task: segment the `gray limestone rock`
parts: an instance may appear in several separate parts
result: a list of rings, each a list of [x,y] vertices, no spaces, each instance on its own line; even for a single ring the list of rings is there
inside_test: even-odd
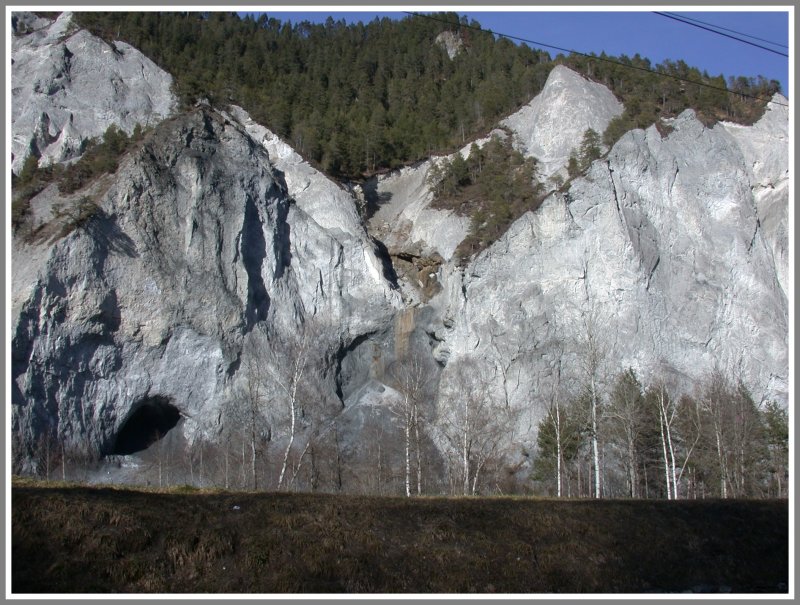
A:
[[[510,130],[516,147],[525,155],[536,159],[539,178],[543,181],[555,174],[564,172],[570,153],[579,147],[584,133],[589,127],[602,134],[611,119],[622,113],[622,105],[606,87],[590,81],[566,67],[556,66],[551,72],[543,89],[530,103],[501,122],[502,126]],[[369,230],[383,241],[390,252],[409,251],[424,255],[438,254],[446,261],[451,259],[455,250],[468,233],[470,220],[448,211],[431,208],[432,193],[427,181],[430,168],[439,158],[432,159],[374,179],[365,188],[367,197],[373,209],[368,222]],[[459,153],[467,158],[472,143],[468,143]],[[504,131],[496,130],[489,136],[506,136]],[[489,138],[474,141],[479,146],[485,145]],[[408,298],[416,300],[412,288],[408,288]]]
[[[136,125],[151,126],[172,113],[178,104],[171,90],[172,77],[131,46],[122,42],[107,43],[75,25],[70,12],[64,12],[53,22],[22,13],[16,14],[18,27],[12,38],[12,171],[17,174],[31,152],[39,158],[41,164],[71,160],[80,156],[87,140],[101,135],[112,123],[130,134]]]
[[[315,356],[331,359],[366,334],[391,328],[399,297],[377,268],[374,247],[364,232],[350,234],[337,227],[325,228],[299,207],[285,187],[286,176],[274,167],[265,148],[231,117],[203,107],[159,126],[141,149],[126,157],[110,186],[97,198],[98,210],[91,220],[42,252],[42,244],[18,245],[13,271],[21,270],[32,256],[45,255],[28,296],[14,320],[13,411],[15,430],[30,444],[51,426],[69,446],[86,443],[101,453],[114,452],[115,441],[126,421],[147,401],[165,401],[179,411],[187,441],[199,434],[212,438],[224,423],[225,407],[247,380],[253,350],[272,356],[273,363],[290,354],[273,343],[291,339],[302,325],[315,321],[327,337],[315,340]],[[329,371],[320,386],[320,396],[337,399],[336,375]],[[246,340],[259,346],[247,348]]]
[[[606,387],[614,374],[631,367],[645,383],[665,376],[681,391],[688,392],[714,368],[745,381],[758,401],[772,399],[786,405],[788,396],[788,305],[775,268],[771,246],[759,225],[759,210],[751,184],[751,169],[739,141],[747,137],[745,128],[734,138],[723,125],[706,129],[689,109],[673,122],[674,131],[664,139],[654,127],[627,133],[604,159],[595,162],[584,177],[574,180],[567,194],[552,194],[537,211],[521,217],[499,241],[479,255],[463,270],[448,266],[442,270],[443,292],[431,301],[441,317],[442,354],[450,361],[474,357],[494,369],[494,389],[523,411],[518,426],[530,442],[560,366],[562,384],[577,389],[585,378],[580,371],[586,356],[586,333],[591,329],[606,351],[602,371]],[[756,125],[751,130],[760,138],[764,126]],[[446,368],[441,383],[450,379]]]
[[[785,294],[789,293],[789,235],[788,218],[789,174],[788,169],[789,137],[788,100],[781,95],[775,95],[773,102],[769,103],[764,116],[751,128],[731,123],[723,123],[724,128],[735,138],[741,149],[747,165],[759,219],[759,226],[772,251],[779,282]]]
[[[512,130],[516,144],[525,155],[538,159],[540,173],[547,178],[566,166],[570,154],[579,148],[585,131],[592,128],[601,136],[611,120],[623,112],[623,106],[609,89],[602,85],[591,81],[564,66],[556,66],[551,71],[542,92],[524,107],[500,123]]]
[[[68,444],[112,453],[123,428],[143,409],[180,414],[178,426],[187,441],[218,438],[229,411],[263,358],[265,371],[280,375],[291,365],[292,350],[284,347],[307,325],[314,325],[313,358],[319,363],[315,395],[338,411],[342,442],[353,457],[372,456],[368,435],[397,433],[389,366],[409,350],[430,351],[441,405],[453,388],[458,360],[476,360],[496,400],[520,412],[506,444],[521,450],[535,442],[535,428],[560,367],[564,385],[579,386],[587,329],[593,330],[605,350],[604,381],[632,366],[644,382],[668,374],[684,390],[715,367],[744,380],[758,399],[788,400],[788,113],[775,102],[752,128],[725,123],[706,129],[689,110],[671,122],[672,132],[664,138],[655,127],[629,132],[566,191],[552,193],[537,211],[522,216],[496,243],[466,263],[457,263],[452,254],[467,232],[469,219],[431,208],[427,174],[435,158],[368,183],[363,192],[369,216],[364,226],[358,199],[314,169],[283,141],[235,106],[223,112],[202,106],[161,123],[174,109],[169,77],[129,46],[110,45],[72,27],[68,14],[53,22],[19,13],[15,26],[12,104],[14,170],[32,150],[50,161],[67,161],[78,154],[84,141],[114,123],[130,131],[136,123],[157,124],[140,148],[123,157],[118,171],[67,197],[49,186],[30,202],[38,239],[15,238],[12,244],[12,421],[14,432],[31,448],[40,435],[53,431]],[[543,176],[559,173],[587,127],[601,132],[623,109],[608,89],[557,66],[540,95],[505,122],[520,149],[537,159]],[[98,207],[82,227],[55,218],[54,208],[76,206],[87,197]],[[436,259],[396,278],[388,259]],[[429,278],[439,286],[421,297],[422,279]]]
[[[459,35],[452,31],[442,31],[435,39],[435,43],[441,46],[445,51],[451,60],[455,58],[463,49],[464,46],[463,41]]]

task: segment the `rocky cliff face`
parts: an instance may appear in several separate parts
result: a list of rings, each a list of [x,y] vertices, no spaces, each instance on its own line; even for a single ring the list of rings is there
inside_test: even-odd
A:
[[[432,362],[433,386],[440,407],[458,379],[458,362],[472,359],[493,396],[520,412],[507,439],[523,449],[531,445],[556,375],[578,385],[588,330],[603,344],[606,377],[632,366],[644,380],[667,375],[684,390],[715,367],[742,378],[758,399],[788,400],[788,114],[774,103],[754,127],[722,124],[706,129],[689,110],[672,121],[665,137],[655,127],[628,133],[584,174],[514,223],[501,239],[467,263],[458,263],[452,253],[467,233],[468,219],[431,208],[426,176],[433,160],[366,184],[364,194],[372,212],[364,227],[356,196],[312,168],[284,142],[235,106],[224,111],[204,106],[160,122],[174,107],[167,80],[129,46],[113,48],[81,31],[69,33],[65,16],[51,25],[25,17],[33,32],[14,40],[14,167],[35,146],[49,162],[69,158],[67,136],[82,140],[102,132],[110,124],[159,123],[141,146],[123,158],[118,171],[69,197],[50,186],[31,201],[34,217],[50,239],[13,242],[12,401],[14,431],[31,447],[46,432],[104,453],[124,453],[120,435],[146,411],[154,425],[174,417],[186,439],[218,439],[256,371],[285,376],[305,326],[313,326],[314,395],[338,415],[342,452],[363,451],[366,441],[398,428],[389,407],[400,398],[388,366],[414,349]],[[560,172],[587,127],[600,131],[623,109],[609,91],[559,66],[537,99],[503,122],[522,151],[538,159],[543,177]],[[53,216],[54,206],[74,207],[88,197],[97,207],[82,226]],[[118,76],[89,103],[81,85],[95,72],[113,68]],[[37,74],[56,74],[58,104],[36,88]],[[264,396],[277,407],[277,385]]]
[[[670,375],[685,390],[716,366],[741,378],[753,389],[756,399],[788,400],[788,307],[776,265],[771,235],[764,234],[748,163],[740,146],[723,125],[708,130],[688,110],[672,123],[673,132],[663,139],[655,127],[626,134],[605,159],[595,162],[585,176],[574,181],[568,192],[551,195],[537,212],[525,215],[495,244],[462,270],[445,273],[443,294],[431,302],[453,326],[440,334],[449,358],[474,356],[503,369],[497,375],[497,388],[508,391],[510,399],[523,407],[538,393],[549,393],[555,369],[560,364],[579,384],[581,363],[587,353],[586,332],[591,329],[606,351],[606,374],[631,367],[646,381]],[[769,122],[780,109],[773,105],[764,119]]]
[[[607,88],[600,84],[591,81],[563,66],[556,66],[551,72],[544,88],[531,102],[500,123],[513,131],[518,147],[526,156],[538,158],[540,173],[547,178],[559,171],[566,165],[571,153],[579,148],[585,131],[592,129],[601,136],[612,119],[623,113],[623,106]]]
[[[14,326],[13,400],[16,429],[31,440],[52,424],[67,441],[89,440],[102,453],[111,453],[122,426],[140,406],[155,401],[167,402],[185,418],[184,433],[214,432],[223,409],[247,378],[250,356],[276,353],[274,342],[290,340],[300,327],[315,318],[328,337],[318,339],[320,357],[337,359],[363,334],[390,328],[399,298],[381,272],[381,265],[363,229],[354,233],[323,226],[296,204],[287,188],[285,176],[270,162],[268,152],[236,121],[211,109],[201,108],[162,124],[140,149],[126,158],[110,186],[99,196],[97,213],[91,220],[48,248],[46,260]],[[321,386],[321,395],[336,398],[337,377],[331,372]],[[27,248],[21,245],[14,257],[14,269],[26,262]]]
[[[523,154],[537,159],[537,178],[550,188],[555,187],[548,177],[558,174],[565,179],[567,162],[571,153],[578,150],[585,131],[591,128],[601,134],[613,118],[622,113],[622,106],[608,89],[583,77],[563,66],[557,66],[551,72],[541,93],[517,112],[500,122],[505,130],[496,130],[488,136],[506,136],[510,132],[514,144]],[[431,166],[442,158],[433,158],[416,166],[374,179],[365,188],[365,194],[373,209],[368,224],[370,231],[382,240],[392,254],[430,257],[437,254],[448,262],[469,231],[469,218],[455,215],[452,211],[431,208],[433,196],[427,181]],[[458,152],[465,158],[469,155],[472,142]],[[490,139],[486,138],[474,142],[480,147]]]
[[[30,13],[15,13],[12,41],[12,171],[17,174],[31,152],[39,158],[42,165],[78,158],[87,140],[101,135],[113,123],[130,134],[138,123],[145,127],[155,124],[175,110],[177,102],[171,91],[172,77],[131,46],[122,42],[108,43],[73,25],[71,13],[66,12],[54,21],[39,18]]]

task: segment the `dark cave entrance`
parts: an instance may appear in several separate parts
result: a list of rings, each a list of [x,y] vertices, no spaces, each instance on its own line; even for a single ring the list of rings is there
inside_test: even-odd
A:
[[[129,455],[143,450],[165,436],[168,431],[175,427],[180,419],[180,413],[177,407],[171,404],[167,397],[155,396],[144,399],[136,406],[134,411],[124,423],[117,434],[111,455]]]

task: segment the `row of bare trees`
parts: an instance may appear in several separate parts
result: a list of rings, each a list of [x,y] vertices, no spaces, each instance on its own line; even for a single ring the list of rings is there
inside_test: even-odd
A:
[[[743,383],[729,379],[719,371],[711,372],[692,394],[679,394],[664,380],[655,380],[650,386],[643,386],[633,370],[629,369],[616,375],[606,396],[587,385],[576,395],[568,396],[556,381],[538,430],[535,476],[542,488],[557,496],[628,497],[634,498],[767,497],[785,497],[788,474],[788,416],[786,410],[773,402],[758,406]]]
[[[160,486],[182,484],[243,489],[318,491],[411,495],[432,494],[548,493],[560,497],[696,498],[701,497],[785,497],[788,477],[788,420],[786,411],[774,403],[758,407],[743,384],[715,371],[691,394],[680,394],[663,379],[644,386],[630,368],[608,380],[603,349],[590,328],[575,382],[575,368],[561,368],[565,356],[557,354],[550,389],[531,394],[529,405],[542,406],[534,449],[529,433],[518,434],[522,409],[508,396],[508,367],[472,357],[452,359],[443,372],[428,352],[409,347],[388,368],[381,378],[389,390],[379,403],[342,405],[339,400],[325,400],[321,394],[331,391],[324,384],[335,346],[324,341],[324,331],[308,324],[286,338],[254,331],[243,347],[240,388],[223,409],[218,425],[195,427],[191,442],[178,430],[154,437],[126,478]],[[35,468],[44,478],[85,479],[97,472],[90,453],[69,450],[49,433],[37,443]],[[517,452],[534,453],[521,461]],[[533,473],[516,472],[529,464]]]

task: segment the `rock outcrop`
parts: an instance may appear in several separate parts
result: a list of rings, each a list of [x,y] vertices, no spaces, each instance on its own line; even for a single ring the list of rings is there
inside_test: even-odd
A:
[[[501,125],[511,134],[513,143],[525,156],[537,159],[537,177],[551,189],[555,186],[547,178],[557,174],[566,177],[566,167],[570,154],[579,148],[585,131],[590,128],[601,134],[612,119],[622,113],[622,106],[608,89],[583,77],[566,67],[556,66],[551,72],[541,93],[519,111],[502,121]],[[433,164],[442,158],[433,158],[416,166],[402,169],[388,175],[375,178],[365,186],[365,195],[373,210],[368,221],[369,230],[383,241],[394,256],[401,252],[426,257],[436,254],[449,262],[458,246],[468,234],[469,218],[456,215],[453,211],[431,208],[433,195],[428,184],[428,174]],[[472,142],[458,152],[465,158],[469,155]],[[506,136],[506,130],[496,130],[489,136]],[[474,142],[480,147],[488,141],[488,137]]]
[[[715,367],[744,380],[758,400],[771,399],[786,404],[788,396],[788,308],[775,255],[775,238],[761,227],[758,183],[752,182],[752,164],[740,141],[750,140],[743,127],[732,137],[727,126],[704,127],[689,109],[671,123],[674,130],[665,139],[655,127],[629,132],[614,146],[607,158],[595,162],[584,176],[573,181],[568,191],[551,195],[538,210],[519,219],[500,240],[473,260],[463,271],[451,269],[443,275],[443,293],[432,301],[451,328],[438,330],[447,358],[477,357],[498,368],[498,388],[507,391],[512,402],[526,408],[549,391],[557,365],[579,385],[589,329],[605,350],[607,375],[632,367],[645,382],[664,376],[686,392]],[[760,143],[774,118],[773,108],[750,132]],[[777,198],[770,210],[785,214],[787,197]],[[778,161],[767,179],[780,179],[786,165]],[[780,128],[771,145],[786,145]]]
[[[743,153],[756,205],[760,229],[772,252],[778,279],[785,294],[789,294],[789,232],[788,221],[789,171],[789,113],[786,99],[777,94],[772,103],[768,104],[764,117],[751,127],[730,123],[723,123],[724,128],[734,137]]]
[[[212,439],[220,429],[224,407],[244,388],[254,355],[286,360],[293,354],[275,343],[289,343],[303,326],[313,322],[325,336],[315,336],[315,355],[330,361],[342,358],[353,342],[375,332],[391,330],[399,296],[383,276],[373,245],[362,229],[349,233],[340,226],[323,226],[295,202],[285,183],[290,179],[270,162],[268,151],[232,117],[201,106],[193,112],[161,124],[140,149],[125,157],[110,187],[99,197],[95,216],[50,247],[31,292],[16,318],[13,336],[13,404],[15,429],[29,441],[53,428],[67,444],[88,443],[100,453],[113,453],[118,433],[137,410],[154,401],[166,402],[181,413],[183,433],[190,439],[200,434]],[[337,401],[338,377],[330,371],[319,385],[319,397]],[[23,246],[14,257],[14,270],[26,262],[27,252]]]
[[[520,217],[498,241],[472,259],[458,260],[453,253],[467,234],[470,219],[432,208],[426,174],[437,157],[365,184],[366,222],[351,191],[326,178],[241,108],[215,109],[204,105],[164,120],[175,108],[167,76],[128,45],[107,43],[72,27],[67,13],[54,22],[20,14],[13,46],[13,120],[14,170],[33,152],[56,163],[74,158],[87,138],[100,134],[112,123],[130,131],[137,122],[154,126],[141,145],[121,158],[118,171],[67,197],[51,185],[30,201],[39,239],[14,238],[12,262],[12,425],[29,453],[40,436],[55,433],[62,442],[101,453],[127,454],[139,431],[167,429],[176,419],[186,440],[218,440],[257,373],[285,377],[299,350],[309,350],[314,363],[313,399],[326,403],[330,417],[339,418],[337,436],[347,456],[367,455],[367,439],[393,431],[398,420],[390,409],[401,399],[391,364],[413,350],[426,357],[438,408],[425,411],[435,424],[464,360],[485,375],[486,389],[518,413],[506,438],[521,450],[535,442],[536,426],[555,381],[579,389],[589,332],[604,350],[603,382],[631,366],[644,382],[663,377],[684,392],[715,367],[744,381],[758,400],[788,401],[788,112],[775,102],[753,127],[720,124],[708,129],[688,110],[670,122],[666,137],[656,127],[628,132],[581,176],[551,192],[541,207]],[[560,173],[587,127],[600,133],[623,108],[608,90],[562,67],[555,67],[540,96],[502,124],[520,150],[537,159],[541,178]],[[264,414],[275,411],[281,384],[266,380]],[[51,209],[82,205],[91,212],[81,223]],[[443,442],[433,427],[431,444]]]
[[[564,66],[555,66],[551,72],[541,93],[524,107],[500,123],[513,131],[516,144],[525,155],[537,159],[540,173],[547,178],[565,167],[571,153],[578,150],[586,130],[591,129],[601,135],[613,118],[623,113],[623,107],[610,90],[601,84],[591,81]]]
[[[443,31],[435,38],[435,42],[443,48],[451,60],[455,58],[463,49],[464,46],[463,41],[459,35],[452,31]]]
[[[39,18],[29,13],[14,13],[15,30],[12,39],[12,171],[17,174],[30,154],[40,158],[40,165],[74,159],[82,154],[87,140],[102,135],[112,123],[130,134],[138,123],[143,127],[151,126],[172,113],[177,108],[177,100],[171,91],[172,77],[137,50],[124,42],[108,43],[75,25],[70,12],[64,12],[55,21]]]

